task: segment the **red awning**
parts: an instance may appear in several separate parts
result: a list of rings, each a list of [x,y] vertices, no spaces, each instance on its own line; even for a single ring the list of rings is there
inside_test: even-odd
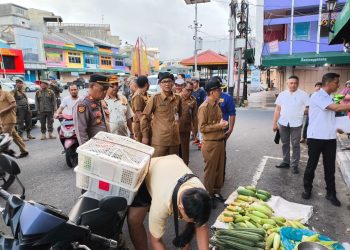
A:
[[[219,54],[211,50],[207,50],[197,55],[197,65],[201,66],[218,65],[226,65],[228,64],[228,60],[226,56]],[[190,66],[194,65],[194,56],[191,57],[186,59],[183,59],[180,63],[180,64],[188,66]]]

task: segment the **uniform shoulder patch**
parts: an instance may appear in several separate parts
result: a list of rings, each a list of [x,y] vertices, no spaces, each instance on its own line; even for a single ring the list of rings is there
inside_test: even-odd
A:
[[[78,108],[77,106],[78,112],[83,113],[86,111],[86,106],[83,104],[78,104]]]

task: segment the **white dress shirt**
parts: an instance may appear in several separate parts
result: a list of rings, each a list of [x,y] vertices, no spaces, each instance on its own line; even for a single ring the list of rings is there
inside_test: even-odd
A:
[[[309,104],[309,97],[307,93],[301,90],[297,89],[294,93],[287,90],[280,93],[277,98],[275,104],[281,106],[280,116],[278,122],[280,125],[292,127],[297,127],[302,126],[304,113],[305,109]]]
[[[316,139],[323,139],[325,140],[336,139],[336,129],[335,112],[327,109],[328,106],[334,103],[331,95],[326,92],[322,89],[321,90],[313,94],[310,99],[309,114],[309,123],[307,133],[307,138]]]

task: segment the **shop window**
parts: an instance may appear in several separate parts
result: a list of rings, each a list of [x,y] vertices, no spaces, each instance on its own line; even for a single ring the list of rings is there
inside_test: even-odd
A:
[[[2,69],[3,66],[6,69],[4,70],[9,69],[13,69],[17,68],[15,66],[15,58],[12,56],[5,56],[1,57],[3,58],[3,63],[0,64]]]
[[[68,59],[69,63],[76,64],[81,64],[81,54],[79,53],[72,52],[68,52]]]
[[[123,60],[120,60],[116,59],[115,62],[115,66],[124,66]]]
[[[286,41],[287,39],[287,25],[281,24],[283,25],[277,25],[265,26],[264,29],[264,42],[266,43],[271,42],[276,40],[281,41]]]
[[[301,23],[295,23],[294,25],[293,36],[295,40],[310,40],[310,22],[303,22]]]
[[[110,66],[112,65],[112,58],[110,57],[101,56],[101,65]]]

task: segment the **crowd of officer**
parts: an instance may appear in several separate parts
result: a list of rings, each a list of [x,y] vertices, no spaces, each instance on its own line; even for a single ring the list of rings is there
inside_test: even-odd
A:
[[[226,141],[232,132],[235,121],[235,107],[232,97],[222,92],[223,83],[219,77],[213,77],[205,84],[204,89],[199,87],[199,79],[185,79],[181,77],[175,79],[174,75],[167,72],[159,73],[158,81],[161,91],[150,97],[147,92],[149,85],[147,76],[140,76],[129,80],[135,83],[136,87],[129,103],[123,105],[131,105],[132,113],[132,126],[128,126],[129,134],[135,140],[154,147],[155,151],[153,157],[158,157],[175,154],[180,156],[187,166],[189,162],[190,139],[192,134],[195,141],[200,141],[205,165],[204,170],[204,184],[212,199],[212,207],[216,209],[216,201],[225,201],[220,193],[225,177],[226,154],[225,149]],[[110,98],[108,92],[114,86],[118,86],[119,79],[115,77],[95,74],[90,77],[90,86],[86,97],[79,100],[73,113],[78,140],[81,145],[100,131],[114,132],[110,129],[109,114],[114,110],[109,108],[107,114],[103,104]],[[125,98],[120,95],[119,99]]]

